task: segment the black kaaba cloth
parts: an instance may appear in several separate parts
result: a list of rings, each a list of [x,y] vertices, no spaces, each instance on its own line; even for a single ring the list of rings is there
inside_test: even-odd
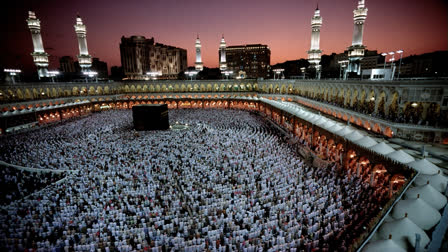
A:
[[[142,104],[140,105],[136,105],[132,107],[134,127],[135,129],[140,131],[145,130],[165,130],[169,128],[168,107],[166,104]]]

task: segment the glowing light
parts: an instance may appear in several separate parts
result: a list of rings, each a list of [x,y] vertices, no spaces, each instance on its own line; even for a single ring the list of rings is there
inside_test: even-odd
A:
[[[97,72],[93,71],[86,71],[82,73],[85,75],[89,75],[87,76],[92,77],[98,74]]]
[[[17,69],[4,69],[4,72],[13,73],[21,73],[21,70]]]
[[[416,107],[419,105],[415,102],[410,105],[415,108]]]

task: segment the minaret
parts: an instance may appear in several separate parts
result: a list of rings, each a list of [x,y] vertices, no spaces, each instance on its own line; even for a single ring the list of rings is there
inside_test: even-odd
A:
[[[29,11],[29,18],[26,20],[32,36],[33,45],[34,47],[34,52],[30,54],[33,56],[33,60],[38,70],[38,75],[39,79],[42,77],[47,77],[48,75],[49,55],[44,50],[41,34],[40,20],[38,19],[33,11]]]
[[[363,33],[364,23],[366,19],[368,10],[365,6],[365,0],[358,0],[358,7],[353,11],[354,15],[354,26],[352,44],[348,49],[349,65],[347,71],[350,72],[356,72],[359,76],[361,73],[361,67],[360,62],[364,55],[366,47],[363,44]]]
[[[321,60],[321,56],[322,50],[320,50],[320,29],[322,25],[322,18],[320,15],[320,11],[318,7],[318,5],[311,20],[311,26],[312,30],[311,39],[311,46],[309,51],[308,52],[308,60],[312,67],[316,68],[317,78],[318,79],[320,79],[320,66],[319,64]]]
[[[224,39],[224,35],[222,35],[222,39],[221,39],[219,52],[220,56],[220,62],[219,60],[220,70],[223,71],[227,69],[226,58],[226,43]]]
[[[79,52],[78,58],[80,67],[82,68],[82,71],[84,71],[91,67],[92,63],[92,58],[90,54],[89,56],[86,37],[86,27],[83,23],[81,17],[78,15],[76,19],[76,23],[74,26],[77,37],[78,38]]]
[[[203,65],[201,57],[201,45],[199,37],[199,35],[197,35],[196,44],[195,42],[196,52],[196,56],[195,69],[199,71],[202,71],[203,69]]]

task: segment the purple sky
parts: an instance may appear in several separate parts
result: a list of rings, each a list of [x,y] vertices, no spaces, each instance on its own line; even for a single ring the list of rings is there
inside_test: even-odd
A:
[[[28,10],[34,10],[41,21],[43,41],[48,53],[52,55],[50,65],[52,69],[59,67],[58,58],[65,55],[75,56],[79,53],[73,25],[78,11],[86,25],[89,51],[91,55],[107,62],[108,66],[121,65],[120,61],[119,44],[121,36],[142,35],[148,37],[154,37],[157,42],[184,48],[188,50],[188,65],[194,65],[194,46],[196,34],[200,33],[204,66],[211,67],[218,67],[218,50],[221,34],[224,33],[227,45],[255,43],[267,44],[271,49],[271,64],[307,57],[306,52],[310,46],[310,20],[316,6],[316,0],[224,0],[137,0],[119,1],[105,0],[53,1],[49,0],[29,1],[15,1],[12,6],[3,9],[2,20],[2,48],[1,67],[18,68],[33,71],[31,37],[25,21]],[[404,55],[417,54],[439,50],[448,50],[448,6],[445,0],[366,0],[366,5],[369,10],[364,31],[364,43],[368,49],[382,51],[405,50]],[[357,0],[319,0],[319,6],[323,20],[323,26],[321,30],[321,48],[324,54],[342,51],[351,44],[353,25],[353,11],[357,4]]]

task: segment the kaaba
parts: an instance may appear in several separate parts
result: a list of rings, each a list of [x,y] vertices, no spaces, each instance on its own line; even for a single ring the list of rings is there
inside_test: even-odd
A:
[[[152,130],[165,130],[169,128],[168,107],[166,104],[144,104],[140,105],[136,105],[132,107],[134,128],[139,131]]]

